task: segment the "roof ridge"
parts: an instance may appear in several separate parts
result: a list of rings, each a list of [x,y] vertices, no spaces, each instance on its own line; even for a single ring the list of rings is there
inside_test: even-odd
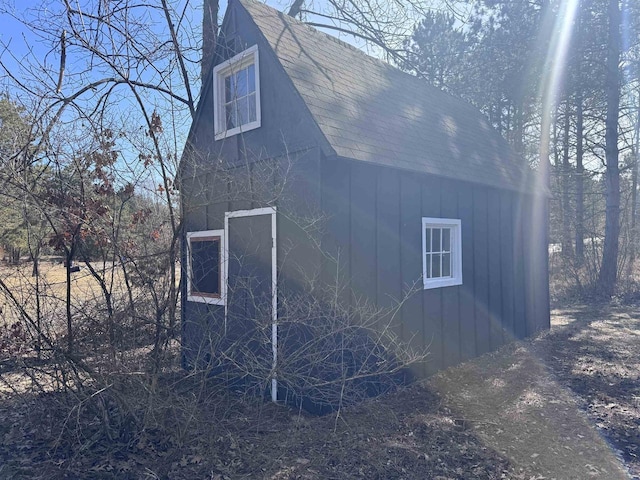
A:
[[[309,32],[314,35],[318,34],[343,47],[345,47],[368,62],[378,67],[382,67],[393,73],[408,78],[426,92],[431,92],[432,94],[444,96],[458,103],[474,110],[478,109],[465,99],[464,99],[451,94],[429,83],[415,74],[406,71],[397,66],[393,65],[382,59],[374,57],[365,52],[359,48],[340,39],[326,32],[322,31],[275,8],[270,6],[259,0],[237,0],[242,4],[248,3],[263,9],[269,10],[286,22],[304,28]],[[488,122],[484,115],[480,115],[483,121]]]
[[[340,45],[348,48],[355,53],[374,63],[377,63],[384,67],[411,77],[418,79],[418,77],[402,70],[384,60],[370,55],[354,45],[350,44],[339,38],[308,24],[272,7],[261,1],[257,0],[238,0],[241,4],[246,3],[250,3],[266,9],[272,10],[285,21],[305,28],[313,34],[319,34]],[[425,86],[435,88],[427,83],[425,81]]]

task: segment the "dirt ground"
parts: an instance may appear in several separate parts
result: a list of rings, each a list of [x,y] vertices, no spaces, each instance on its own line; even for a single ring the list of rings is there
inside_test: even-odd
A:
[[[522,479],[526,480],[597,479],[640,478],[640,314],[636,307],[587,307],[554,310],[552,331],[533,340],[512,344],[499,351],[442,373],[427,381],[324,417],[314,417],[267,403],[245,402],[206,389],[199,383],[179,380],[180,371],[167,381],[166,406],[147,407],[146,425],[129,426],[127,417],[117,417],[108,399],[101,401],[102,410],[72,403],[60,394],[11,394],[0,388],[0,479],[287,479]],[[105,430],[104,411],[120,419]],[[10,368],[0,366],[0,380],[14,378]]]
[[[638,408],[640,343],[637,336],[640,332],[640,317],[632,317],[623,310],[579,307],[554,311],[552,317],[552,330],[532,340],[510,344],[501,350],[440,374],[430,380],[429,385],[441,394],[446,404],[472,424],[472,428],[483,441],[510,460],[511,464],[539,478],[552,479],[628,479],[628,473],[640,474],[638,458],[633,454],[639,443],[640,412]]]
[[[545,361],[548,369],[558,382],[575,395],[579,405],[599,432],[623,460],[633,478],[640,478],[640,305],[631,306],[607,307],[581,306],[553,311],[553,331],[532,344],[532,353]]]

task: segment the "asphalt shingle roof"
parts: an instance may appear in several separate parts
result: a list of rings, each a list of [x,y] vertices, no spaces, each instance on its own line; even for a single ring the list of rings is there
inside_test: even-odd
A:
[[[354,47],[254,0],[239,0],[273,49],[283,67],[306,104],[318,126],[337,155],[366,162],[510,189],[532,190],[529,168],[513,155],[505,140],[492,128],[476,108],[429,85],[424,81],[369,56]]]

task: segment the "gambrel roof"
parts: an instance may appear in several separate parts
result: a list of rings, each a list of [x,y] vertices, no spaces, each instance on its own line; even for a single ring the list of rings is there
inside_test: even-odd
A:
[[[494,130],[475,107],[381,61],[373,58],[352,46],[304,24],[255,0],[237,0],[237,6],[246,11],[272,49],[334,153],[339,157],[509,189],[532,191],[530,170],[523,160],[515,157],[505,140]]]

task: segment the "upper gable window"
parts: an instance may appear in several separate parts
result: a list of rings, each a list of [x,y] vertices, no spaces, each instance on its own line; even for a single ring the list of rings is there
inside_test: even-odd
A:
[[[219,140],[236,134],[260,127],[261,118],[260,107],[259,66],[257,44],[226,61],[214,67],[214,79],[215,139]]]

